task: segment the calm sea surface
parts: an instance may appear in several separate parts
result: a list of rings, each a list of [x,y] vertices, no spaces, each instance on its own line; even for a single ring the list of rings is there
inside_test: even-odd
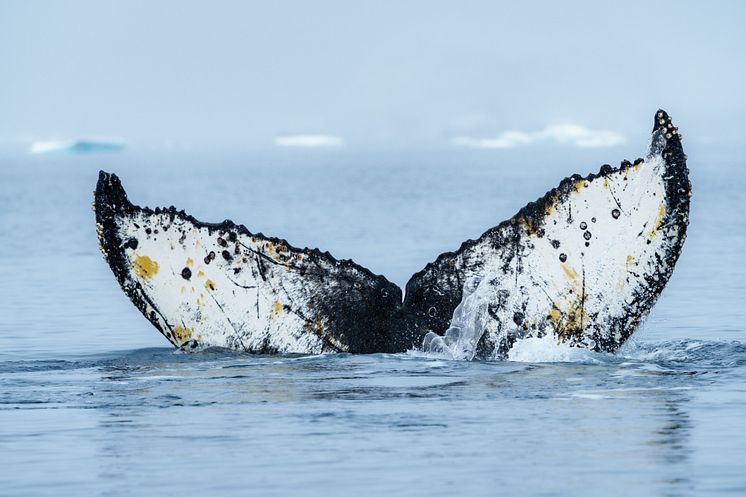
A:
[[[213,351],[194,354],[176,353],[125,297],[98,251],[91,202],[99,168],[118,173],[134,204],[176,206],[207,222],[231,218],[253,230],[287,238],[293,245],[318,247],[361,264],[401,285],[427,262],[498,223],[572,173],[596,172],[603,162],[639,156],[620,149],[579,152],[566,149],[524,150],[502,153],[442,152],[360,153],[337,151],[146,153],[76,156],[0,155],[0,495],[163,495],[186,496],[223,495],[300,496],[323,495],[502,495],[643,496],[746,495],[746,469],[746,173],[743,162],[689,153],[694,189],[690,233],[676,272],[645,325],[617,356],[530,348],[505,362],[456,362],[415,352],[398,355],[259,356]]]

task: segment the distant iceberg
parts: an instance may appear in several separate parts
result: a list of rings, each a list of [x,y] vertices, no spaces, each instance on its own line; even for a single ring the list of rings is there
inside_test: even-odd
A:
[[[92,138],[90,139],[64,140],[44,141],[38,141],[33,143],[28,151],[32,154],[71,153],[117,152],[126,148],[126,141],[119,138]]]
[[[303,134],[299,135],[285,135],[276,137],[274,143],[276,146],[289,147],[338,147],[344,145],[344,141],[339,137],[331,135],[317,134]]]
[[[495,137],[477,138],[466,136],[460,136],[453,139],[451,144],[473,148],[492,149],[504,149],[535,144],[555,144],[570,145],[580,148],[597,148],[618,146],[626,143],[625,136],[615,131],[590,129],[576,124],[561,124],[548,126],[538,132],[526,132],[514,130],[504,131]]]

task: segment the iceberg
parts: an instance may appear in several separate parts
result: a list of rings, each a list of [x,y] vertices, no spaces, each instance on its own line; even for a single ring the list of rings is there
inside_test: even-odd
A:
[[[119,138],[91,138],[89,139],[63,140],[41,141],[34,142],[28,151],[32,154],[71,153],[117,152],[126,148],[126,141]]]

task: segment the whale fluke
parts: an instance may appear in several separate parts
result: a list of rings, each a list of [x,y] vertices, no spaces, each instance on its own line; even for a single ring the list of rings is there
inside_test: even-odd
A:
[[[100,247],[122,288],[145,317],[176,347],[218,346],[260,353],[301,353],[344,352],[363,353],[402,350],[407,346],[388,328],[393,312],[401,305],[401,291],[396,285],[349,260],[337,260],[327,252],[294,247],[285,240],[252,233],[245,227],[228,220],[217,224],[203,223],[173,207],[161,209],[140,208],[130,203],[118,177],[101,171],[99,175],[94,204]]]
[[[502,358],[517,339],[552,334],[557,340],[599,351],[614,351],[628,338],[651,309],[671,275],[686,236],[691,188],[680,136],[665,111],[657,111],[647,157],[615,167],[604,165],[596,175],[566,177],[560,185],[477,239],[464,242],[457,251],[443,254],[408,281],[404,301],[399,287],[349,260],[339,260],[317,249],[297,248],[284,240],[253,232],[228,220],[215,224],[201,222],[173,207],[153,210],[132,205],[116,175],[100,171],[94,202],[98,236],[102,252],[122,288],[139,310],[174,346],[186,349],[215,346],[260,353],[398,352],[421,347],[435,336],[468,338],[465,357]]]

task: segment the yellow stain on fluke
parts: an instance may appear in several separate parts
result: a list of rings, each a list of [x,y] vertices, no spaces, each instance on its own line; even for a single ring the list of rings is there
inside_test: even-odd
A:
[[[205,287],[213,292],[216,288],[213,281],[210,279],[208,279],[205,283]]]
[[[554,194],[550,199],[545,206],[544,210],[546,215],[548,216],[552,214],[554,210],[556,204],[558,200],[558,195]]]
[[[555,306],[553,306],[549,311],[549,317],[555,326],[555,328],[559,328],[561,322],[562,316],[562,314],[559,309]]]
[[[584,299],[582,285],[578,271],[568,263],[561,263],[561,268],[565,275],[571,283],[571,290],[561,298],[553,302],[552,306],[548,311],[548,318],[552,324],[557,338],[563,342],[573,338],[578,338],[582,336],[584,324],[588,322],[588,318],[584,308]]]
[[[276,319],[282,313],[283,309],[283,307],[279,300],[275,300],[272,306],[271,316],[270,314],[271,319]]]
[[[650,241],[654,237],[656,232],[660,229],[664,217],[666,212],[665,203],[661,202],[658,215],[654,224],[654,226],[648,234],[647,236]]]
[[[173,328],[172,333],[173,337],[177,342],[179,346],[183,345],[186,342],[191,338],[192,332],[191,328],[185,327],[181,325],[177,325],[177,326]]]
[[[581,337],[583,332],[583,323],[589,321],[581,302],[567,297],[567,301],[564,306],[562,301],[555,302],[548,313],[548,317],[552,324],[557,338],[563,342],[573,337]],[[560,306],[565,307],[564,311],[560,310]]]
[[[524,228],[524,229],[528,235],[532,235],[536,233],[535,227],[532,221],[522,216],[522,217],[518,218],[518,222],[520,226]]]
[[[147,279],[151,278],[157,274],[159,270],[159,264],[147,256],[138,256],[135,260],[133,265],[135,272],[137,276],[143,279]]]
[[[565,313],[566,319],[558,335],[563,341],[568,339],[573,336],[577,337],[581,337],[583,333],[583,322],[588,323],[588,317],[579,302],[573,302],[570,306],[566,314]]]
[[[568,278],[572,280],[574,280],[577,278],[578,274],[576,270],[573,267],[566,263],[561,263],[561,267],[563,271]]]

